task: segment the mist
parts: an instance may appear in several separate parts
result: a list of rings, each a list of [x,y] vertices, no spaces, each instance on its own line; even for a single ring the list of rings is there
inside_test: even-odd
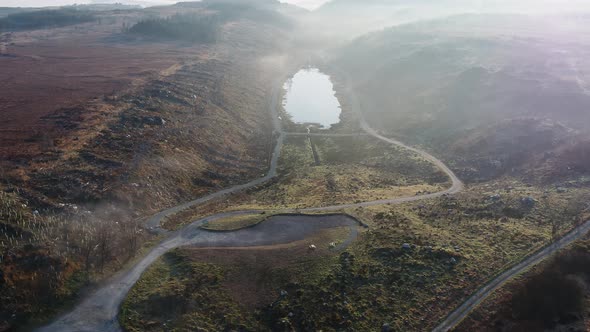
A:
[[[52,7],[67,6],[77,4],[112,4],[119,3],[127,5],[138,5],[145,7],[159,5],[169,5],[177,3],[179,1],[169,0],[4,0],[0,5],[0,7]]]
[[[183,0],[0,0],[0,263],[0,330],[27,330],[46,323],[40,331],[162,331],[166,330],[265,331],[349,330],[360,331],[479,331],[507,327],[523,330],[583,331],[590,320],[590,239],[590,6],[590,0]],[[543,274],[548,265],[531,268],[545,258],[560,260],[557,251],[563,250],[565,264],[549,264],[548,277],[527,282],[529,271]],[[499,296],[488,296],[508,284]]]
[[[399,1],[372,0],[366,1],[334,0],[317,7],[307,15],[300,18],[301,34],[305,40],[315,40],[319,43],[337,44],[351,40],[366,33],[380,30],[390,27],[423,21],[434,20],[464,14],[502,14],[523,15],[538,18],[565,16],[579,16],[590,11],[590,3],[583,1],[573,1],[564,6],[563,2],[554,0],[534,1],[507,1],[503,0],[491,1],[475,1],[455,0],[437,1],[425,0],[409,2],[405,1]],[[480,23],[486,25],[486,19],[482,18]],[[300,5],[308,4],[308,1],[301,1]],[[317,6],[317,2],[312,3]]]

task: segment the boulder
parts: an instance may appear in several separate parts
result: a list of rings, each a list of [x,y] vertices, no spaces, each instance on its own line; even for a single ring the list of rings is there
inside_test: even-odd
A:
[[[526,196],[528,197],[523,197],[521,200],[521,204],[524,206],[529,207],[533,207],[536,205],[537,201],[537,200],[530,196]]]

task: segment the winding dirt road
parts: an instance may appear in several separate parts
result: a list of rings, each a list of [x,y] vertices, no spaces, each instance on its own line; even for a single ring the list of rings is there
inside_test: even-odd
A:
[[[283,80],[279,80],[273,90],[268,106],[271,112],[277,141],[271,159],[268,173],[263,177],[244,184],[225,189],[189,202],[168,209],[156,214],[147,221],[146,226],[154,232],[165,234],[166,238],[136,264],[132,267],[119,273],[106,282],[104,286],[81,302],[73,311],[39,330],[46,332],[91,331],[121,331],[117,318],[120,306],[130,289],[152,263],[168,251],[182,246],[213,247],[245,247],[283,244],[303,239],[322,229],[337,227],[346,227],[350,229],[349,237],[336,249],[340,250],[345,248],[357,237],[359,221],[345,215],[306,216],[302,215],[277,215],[254,227],[230,232],[210,232],[199,228],[203,223],[232,216],[262,213],[256,210],[224,212],[198,220],[175,232],[168,232],[160,228],[161,222],[167,217],[184,210],[223,196],[257,186],[277,176],[277,165],[283,143],[286,136],[332,136],[328,134],[287,133],[282,130],[277,110],[279,91]],[[530,256],[495,278],[483,287],[449,315],[432,331],[437,332],[448,331],[459,323],[488,296],[510,279],[586,234],[590,229],[590,220],[575,229],[560,240]],[[435,165],[449,176],[452,182],[451,187],[441,192],[417,196],[395,198],[375,201],[302,209],[297,212],[326,212],[351,208],[387,204],[396,204],[433,198],[460,192],[463,188],[463,183],[443,162],[426,152],[390,138],[384,137],[368,125],[363,116],[360,105],[349,82],[347,94],[351,98],[352,109],[358,116],[363,133],[349,134],[334,134],[335,137],[369,135],[388,143],[396,145],[414,152]]]
[[[214,199],[255,187],[268,181],[277,175],[277,168],[281,150],[286,134],[282,129],[277,108],[280,89],[282,86],[283,78],[275,83],[268,106],[271,113],[273,123],[274,133],[278,135],[277,140],[271,158],[268,173],[263,177],[254,180],[247,183],[227,188],[191,201],[162,211],[156,214],[146,221],[146,227],[155,232],[162,233],[167,232],[160,227],[162,220],[177,213],[192,207],[197,206]]]
[[[155,215],[148,220],[146,226],[156,232],[166,232],[160,228],[161,222],[167,217],[191,207],[200,205],[208,201],[260,185],[273,178],[277,175],[278,160],[284,140],[287,136],[342,137],[371,136],[378,139],[414,152],[440,169],[451,179],[452,184],[450,188],[440,192],[428,194],[371,201],[358,203],[334,205],[330,206],[300,209],[297,211],[308,212],[329,212],[349,208],[364,207],[387,204],[398,204],[434,198],[457,193],[463,190],[464,186],[461,180],[442,161],[425,151],[407,145],[397,140],[385,137],[369,126],[364,117],[355,92],[349,87],[353,86],[349,83],[346,93],[349,97],[352,105],[352,110],[359,118],[363,133],[330,134],[326,133],[295,133],[283,131],[279,118],[277,107],[278,103],[279,89],[283,80],[276,84],[268,106],[272,115],[275,132],[279,135],[272,155],[268,174],[261,178],[256,179],[250,182],[225,189],[189,202],[165,210]],[[295,212],[295,210],[285,210],[285,212]]]
[[[239,214],[245,214],[246,212],[231,212],[201,219],[178,231],[171,233],[169,237],[154,248],[132,268],[118,274],[107,282],[103,287],[79,304],[73,311],[59,319],[50,325],[40,329],[39,331],[71,332],[110,332],[121,331],[117,318],[120,306],[129,291],[141,276],[143,272],[161,256],[170,250],[183,246],[191,246],[204,248],[253,247],[289,243],[301,240],[323,229],[342,227],[350,228],[350,234],[340,247],[341,249],[353,241],[357,235],[358,221],[351,217],[340,215],[313,216],[293,215],[280,215],[274,216],[254,227],[242,229],[232,232],[210,232],[199,228],[204,222]]]
[[[285,137],[290,134],[282,130],[277,110],[280,87],[283,80],[279,80],[273,89],[268,106],[270,110],[277,140],[270,162],[269,172],[263,177],[244,184],[225,189],[189,202],[168,209],[156,214],[147,221],[146,225],[150,230],[166,235],[165,239],[136,264],[132,267],[119,273],[106,282],[100,289],[85,299],[71,312],[39,330],[45,332],[92,331],[121,331],[117,319],[119,308],[130,289],[150,265],[169,250],[188,245],[203,247],[242,247],[290,243],[304,238],[321,229],[336,227],[349,227],[351,236],[337,249],[342,249],[349,245],[357,236],[358,221],[346,215],[301,216],[278,215],[254,227],[233,232],[209,232],[198,228],[205,222],[232,216],[256,213],[262,211],[238,211],[221,213],[198,220],[175,232],[167,232],[160,227],[161,222],[167,217],[186,209],[226,195],[257,186],[269,180],[277,175],[277,164]],[[303,209],[298,212],[326,212],[350,208],[386,204],[398,204],[413,201],[428,199],[462,191],[463,184],[457,177],[443,162],[426,152],[406,145],[398,141],[384,137],[371,128],[365,121],[353,91],[347,91],[353,100],[353,111],[358,114],[362,128],[366,133],[352,135],[369,135],[389,143],[414,151],[434,164],[447,174],[452,181],[452,186],[445,191],[424,195],[389,199],[367,202]]]

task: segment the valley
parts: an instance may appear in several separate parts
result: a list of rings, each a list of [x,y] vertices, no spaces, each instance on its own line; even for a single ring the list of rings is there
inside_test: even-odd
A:
[[[587,66],[586,17],[461,12],[467,2],[439,7],[428,2],[413,8],[371,0],[362,6],[345,0],[335,0],[312,12],[271,0],[211,0],[145,8],[121,5],[9,11],[0,20],[0,149],[0,331],[446,331],[587,330],[585,290],[590,189]],[[576,293],[564,302],[555,289]],[[556,306],[538,304],[540,295],[552,299]]]

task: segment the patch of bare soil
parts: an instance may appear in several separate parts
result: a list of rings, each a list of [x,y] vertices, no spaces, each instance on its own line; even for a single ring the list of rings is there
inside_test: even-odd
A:
[[[329,258],[339,254],[329,249],[329,243],[347,233],[346,229],[322,230],[311,238],[286,245],[233,249],[186,249],[192,261],[197,262],[203,262],[215,264],[223,267],[228,271],[223,283],[232,298],[249,310],[253,310],[262,306],[268,305],[277,299],[280,294],[280,287],[293,282],[301,282],[307,279],[316,277],[316,273],[323,266],[331,266]],[[315,250],[308,249],[311,244],[317,246]]]

